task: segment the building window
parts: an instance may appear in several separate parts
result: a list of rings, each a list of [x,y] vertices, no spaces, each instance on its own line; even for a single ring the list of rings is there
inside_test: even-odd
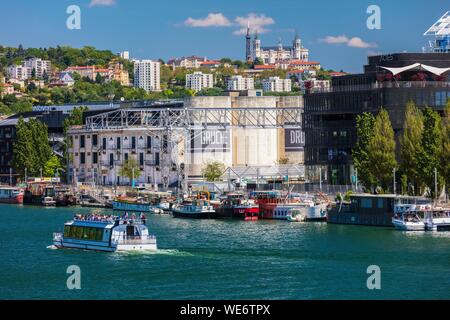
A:
[[[128,153],[125,153],[124,156],[124,161],[128,161]]]
[[[109,158],[109,165],[112,167],[114,164],[114,154],[112,153],[110,153]]]
[[[97,146],[98,142],[98,137],[97,135],[93,135],[92,138],[92,144],[93,146]]]
[[[134,149],[136,148],[136,138],[134,135],[132,138],[132,147],[131,145],[132,149]]]
[[[147,136],[147,148],[150,149],[152,148],[152,138],[149,136]]]
[[[80,148],[85,148],[85,137],[86,136],[82,135],[80,137]]]
[[[107,142],[106,138],[103,138],[102,141],[102,149],[105,150],[106,150]]]
[[[93,164],[97,164],[98,162],[98,155],[95,151],[92,155],[92,160]]]
[[[85,164],[85,154],[86,153],[82,152],[80,154],[80,162],[81,164]]]
[[[143,166],[144,164],[144,155],[145,154],[141,153],[139,155],[139,162],[140,166]]]
[[[121,141],[120,137],[117,137],[117,141],[116,139],[117,143],[117,149],[121,149]]]

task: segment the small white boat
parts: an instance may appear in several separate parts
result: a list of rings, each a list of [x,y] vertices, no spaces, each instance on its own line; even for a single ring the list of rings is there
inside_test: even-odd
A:
[[[77,216],[71,221],[65,223],[63,233],[53,233],[53,243],[56,248],[65,248],[104,251],[110,252],[119,251],[157,251],[156,237],[149,234],[148,229],[145,224],[145,215],[143,219],[130,219],[116,216],[100,217],[95,215],[93,216]]]
[[[42,205],[48,207],[54,206],[56,205],[56,201],[51,197],[47,196],[46,198],[45,196],[42,202]]]
[[[154,214],[160,214],[160,215],[165,213],[165,211],[163,209],[156,206],[152,206],[154,207],[150,207],[149,212],[149,213]]]
[[[302,222],[306,221],[306,217],[302,212],[301,210],[297,209],[291,209],[286,218],[288,222]]]
[[[437,207],[436,209],[428,211],[424,211],[424,221],[426,229],[426,230],[433,231],[450,231],[450,211],[444,210],[445,209],[439,210]]]
[[[410,211],[408,211],[400,213],[395,214],[393,218],[392,217],[392,222],[395,228],[399,230],[406,231],[425,231],[425,224],[419,216],[418,213],[414,210]]]

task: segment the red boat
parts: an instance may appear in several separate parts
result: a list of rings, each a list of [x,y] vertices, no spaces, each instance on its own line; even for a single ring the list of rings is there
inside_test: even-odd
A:
[[[216,210],[217,216],[220,218],[230,218],[239,219],[247,221],[258,220],[259,210],[259,206],[252,200],[246,198],[243,194],[237,193],[229,193],[220,206]]]
[[[282,205],[299,202],[298,201],[295,194],[289,194],[285,192],[274,190],[276,191],[255,191],[250,194],[250,198],[255,200],[259,207],[259,214],[260,218],[265,219],[274,219],[274,210],[280,205]]]
[[[22,189],[14,187],[0,187],[0,203],[15,204],[22,204],[23,202],[23,198],[24,194]]]

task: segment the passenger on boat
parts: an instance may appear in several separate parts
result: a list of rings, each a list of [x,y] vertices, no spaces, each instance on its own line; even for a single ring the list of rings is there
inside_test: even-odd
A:
[[[140,217],[140,219],[145,226],[146,223],[146,218],[145,214],[141,212]]]

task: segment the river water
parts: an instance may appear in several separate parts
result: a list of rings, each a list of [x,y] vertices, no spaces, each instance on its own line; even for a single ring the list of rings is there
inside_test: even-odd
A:
[[[111,212],[107,210],[79,208],[49,208],[0,205],[0,299],[389,299],[450,299],[450,233],[407,233],[388,228],[334,225],[323,223],[289,223],[285,221],[261,221],[257,222],[177,219],[170,216],[150,216],[148,224],[151,233],[157,236],[159,250],[155,253],[107,253],[87,251],[51,249],[52,232],[61,231],[65,221],[70,219],[74,213]],[[71,264],[81,268],[81,290],[68,290],[66,283],[69,274],[65,272]],[[381,271],[381,290],[368,290],[367,285],[367,268],[372,265],[378,265]]]

